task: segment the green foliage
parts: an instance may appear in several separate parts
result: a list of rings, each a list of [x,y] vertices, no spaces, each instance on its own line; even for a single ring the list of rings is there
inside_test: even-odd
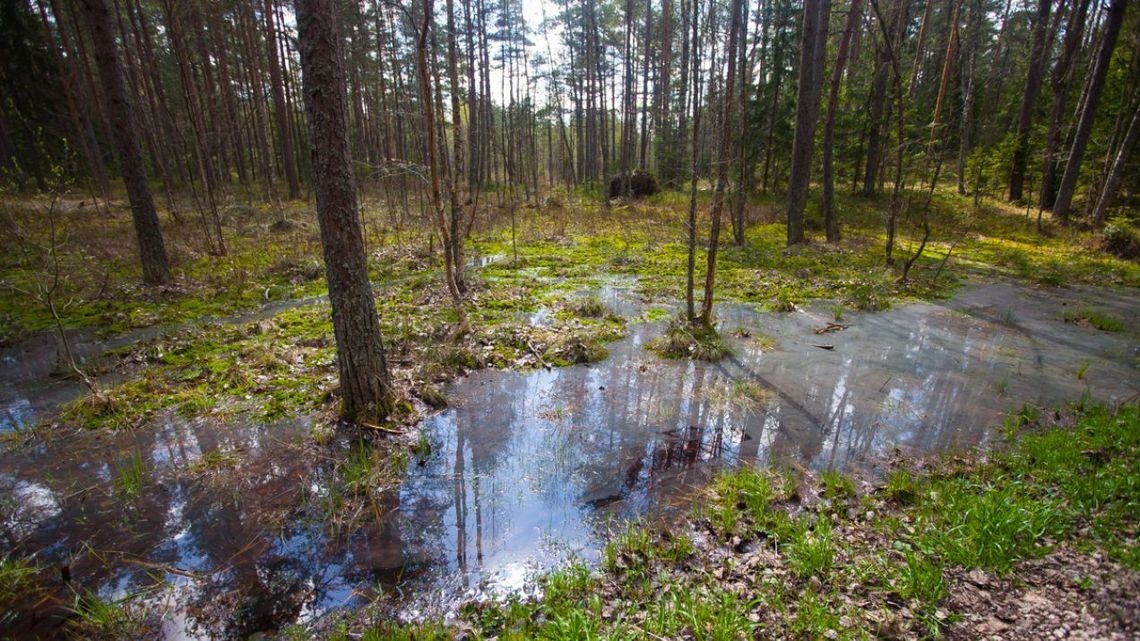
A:
[[[823,495],[832,501],[843,502],[856,496],[856,489],[853,480],[834,469],[829,469],[820,474],[820,481],[822,485]]]
[[[15,608],[19,602],[35,589],[35,577],[41,571],[31,558],[13,556],[6,553],[0,560],[0,626],[4,625],[15,612]]]
[[[1110,332],[1120,332],[1125,328],[1124,321],[1104,311],[1081,305],[1076,309],[1069,309],[1064,312],[1063,317],[1066,323],[1086,323],[1099,330]]]
[[[92,639],[105,639],[112,640],[134,638],[140,630],[145,619],[145,612],[140,612],[135,606],[134,601],[138,595],[134,594],[115,600],[104,598],[93,592],[77,592],[72,603],[68,609],[74,617],[69,623],[82,637]]]
[[[834,562],[836,551],[832,536],[830,521],[823,517],[810,525],[805,517],[797,521],[796,535],[788,544],[786,551],[789,566],[795,574],[801,578],[815,577],[826,582]]]
[[[1135,227],[1123,222],[1111,222],[1104,227],[1103,234],[1103,245],[1106,251],[1120,258],[1128,260],[1134,260],[1140,256],[1140,232]]]
[[[361,439],[357,441],[340,464],[343,487],[351,494],[362,495],[369,493],[376,486],[378,461],[375,450]]]
[[[1042,538],[1058,536],[1065,531],[1067,520],[1060,504],[1053,500],[1037,495],[1031,487],[1016,481],[993,483],[968,479],[947,479],[934,484],[927,499],[920,507],[929,524],[923,535],[924,546],[938,550],[947,563],[954,565],[1008,571],[1018,559],[1044,554],[1048,550],[1040,545]]]
[[[588,296],[588,297],[577,299],[568,303],[567,307],[571,313],[581,318],[602,319],[614,315],[611,311],[600,299],[595,296]]]
[[[720,473],[714,482],[713,489],[719,503],[745,513],[753,519],[760,520],[767,514],[769,506],[774,497],[771,476],[763,471],[748,467],[733,471]]]
[[[112,478],[112,487],[115,494],[126,502],[133,502],[141,497],[143,487],[149,475],[146,465],[141,452],[136,451],[117,467]]]
[[[912,504],[918,497],[921,490],[921,484],[909,467],[902,465],[890,471],[884,491],[887,497],[903,505]]]
[[[903,599],[912,600],[935,607],[947,594],[943,571],[943,566],[934,560],[918,552],[908,551],[905,555],[905,563],[898,566],[899,570],[897,585],[898,593]]]

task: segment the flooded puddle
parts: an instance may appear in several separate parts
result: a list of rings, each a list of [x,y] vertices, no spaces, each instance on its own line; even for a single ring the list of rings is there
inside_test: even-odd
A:
[[[525,372],[484,370],[451,386],[452,407],[427,419],[424,428],[433,453],[413,466],[401,487],[357,506],[352,527],[333,527],[326,518],[333,493],[335,452],[306,445],[307,421],[267,426],[167,420],[153,430],[111,435],[80,435],[33,444],[0,456],[0,510],[4,551],[38,552],[40,562],[66,569],[70,584],[111,598],[140,593],[164,638],[240,638],[387,596],[393,612],[409,618],[451,607],[466,598],[524,589],[533,575],[573,557],[593,561],[607,532],[626,519],[688,510],[695,492],[722,466],[790,462],[812,468],[868,469],[897,448],[907,454],[983,446],[1000,431],[1001,415],[1028,403],[1056,404],[1088,396],[1117,403],[1140,393],[1140,347],[1132,328],[1140,327],[1140,301],[1126,293],[1084,290],[1037,290],[998,284],[970,286],[949,304],[911,304],[878,314],[846,313],[841,331],[816,334],[835,318],[825,306],[787,314],[763,313],[743,305],[722,305],[718,318],[735,354],[715,364],[659,360],[643,347],[664,324],[634,323],[627,337],[610,345],[610,359],[587,366]],[[1087,303],[1115,315],[1130,329],[1114,334],[1062,321],[1064,308]],[[60,626],[60,610],[49,601],[18,621],[17,634],[49,636]],[[619,313],[636,316],[642,308],[619,286],[600,291],[600,297]],[[141,466],[147,481],[138,498],[123,501],[131,471]],[[60,572],[58,598],[72,600]]]

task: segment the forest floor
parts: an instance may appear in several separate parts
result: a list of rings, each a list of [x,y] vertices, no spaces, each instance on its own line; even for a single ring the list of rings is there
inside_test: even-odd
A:
[[[1127,598],[1137,590],[1137,414],[1131,406],[1116,414],[1090,405],[1084,409],[1012,419],[1010,433],[1022,434],[1006,455],[900,467],[884,482],[851,482],[842,477],[736,472],[720,477],[708,492],[707,509],[689,517],[687,535],[637,526],[607,546],[600,573],[576,565],[543,578],[543,599],[472,605],[443,627],[377,627],[367,607],[340,623],[325,619],[322,635],[365,633],[366,638],[424,638],[430,634],[509,638],[735,638],[750,631],[762,637],[924,636],[1030,638],[1062,632],[1094,638],[1133,637],[1138,614]],[[24,448],[81,431],[144,433],[173,415],[189,421],[273,423],[301,415],[313,418],[297,439],[318,445],[335,440],[335,359],[316,229],[302,208],[280,214],[239,205],[226,211],[227,255],[202,252],[195,223],[172,224],[167,236],[177,282],[166,288],[140,288],[125,210],[117,205],[108,217],[77,201],[3,204],[14,233],[2,237],[3,275],[0,279],[1,422],[11,447]],[[668,193],[603,211],[569,197],[541,208],[493,209],[495,221],[475,229],[468,246],[470,335],[453,340],[455,321],[429,235],[365,203],[366,236],[381,322],[402,405],[391,427],[405,436],[377,439],[376,463],[360,466],[351,447],[338,449],[333,467],[347,497],[357,485],[391,489],[425,445],[414,426],[448,403],[448,384],[465,373],[486,368],[528,370],[602,360],[631,324],[671,318],[684,285],[683,198]],[[1098,234],[1048,225],[1040,235],[1031,216],[1003,205],[938,193],[931,209],[932,237],[906,283],[883,264],[882,199],[844,199],[845,240],[837,246],[816,242],[788,250],[772,203],[753,203],[743,245],[725,239],[717,274],[717,298],[782,313],[810,304],[828,309],[837,324],[849,314],[881,311],[910,301],[946,299],[965,282],[1010,281],[1046,289],[1081,284],[1119,288],[1133,296],[1140,284],[1140,264],[1108,255]],[[48,572],[23,547],[5,545],[3,604],[54,599],[60,588],[38,586]],[[125,634],[147,619],[109,602],[76,599],[68,617],[80,635]],[[82,369],[96,380],[100,393],[91,396],[61,366],[45,291],[58,274],[60,286],[51,293]],[[1130,319],[1105,309],[1084,306],[1066,311],[1065,321],[1131,336]],[[634,316],[616,313],[591,293],[617,282],[628,283],[640,303]],[[896,250],[899,263],[918,245],[916,213],[903,226]],[[196,463],[204,476],[240,467],[240,461],[224,457]],[[68,235],[51,240],[41,222],[49,206]],[[117,495],[131,492],[130,473],[106,479]],[[1064,456],[1044,457],[1038,442],[1058,444]]]
[[[1127,640],[1140,635],[1140,488],[1140,409],[1133,405],[1113,411],[1100,406],[1074,407],[1044,415],[1029,410],[1007,422],[1008,446],[990,454],[934,460],[896,460],[881,483],[856,482],[835,471],[814,477],[748,468],[722,473],[704,493],[685,522],[666,529],[637,523],[606,544],[600,570],[576,563],[541,578],[541,596],[531,600],[514,598],[468,603],[452,621],[394,624],[378,611],[363,611],[326,625],[315,637],[297,627],[290,638],[437,639],[849,639],[890,638]]]

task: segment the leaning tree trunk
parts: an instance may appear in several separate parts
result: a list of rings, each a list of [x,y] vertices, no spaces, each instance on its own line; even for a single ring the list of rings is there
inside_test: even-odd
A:
[[[1126,9],[1127,0],[1112,0],[1108,8],[1104,26],[1104,35],[1089,82],[1087,95],[1073,139],[1073,143],[1061,182],[1052,215],[1061,222],[1067,222],[1083,157],[1090,135],[1095,114]]]
[[[1096,225],[1104,225],[1107,209],[1119,185],[1132,150],[1140,133],[1140,102],[1138,102],[1133,114],[1129,127],[1120,145],[1093,212],[1093,220]]]
[[[311,154],[317,214],[324,252],[337,353],[343,412],[351,420],[383,419],[393,410],[393,393],[368,270],[348,140],[345,73],[337,25],[335,0],[295,0],[306,108],[313,147]]]
[[[804,6],[796,122],[793,144],[787,201],[787,242],[789,246],[804,242],[804,215],[810,179],[814,138],[819,112],[824,46],[826,39],[826,24],[829,5],[828,0],[806,0]]]
[[[105,0],[81,0],[89,24],[96,62],[103,85],[113,140],[119,157],[120,169],[128,195],[140,253],[144,281],[149,284],[164,284],[172,280],[162,234],[148,180],[131,106],[129,102],[114,34],[111,13]]]
[[[1079,4],[1071,13],[1066,27],[1061,51],[1053,70],[1051,80],[1053,95],[1050,117],[1050,125],[1047,138],[1039,197],[1039,208],[1043,210],[1053,208],[1056,192],[1056,183],[1059,166],[1057,152],[1061,145],[1062,121],[1065,115],[1070,86],[1072,82],[1074,65],[1082,38],[1090,0],[1078,0]]]
[[[840,241],[840,229],[835,211],[834,196],[833,155],[835,119],[839,100],[839,92],[852,34],[861,19],[861,0],[852,0],[841,37],[835,66],[830,80],[829,99],[825,120],[822,146],[823,160],[822,174],[823,186],[823,204],[827,241],[831,243]]]

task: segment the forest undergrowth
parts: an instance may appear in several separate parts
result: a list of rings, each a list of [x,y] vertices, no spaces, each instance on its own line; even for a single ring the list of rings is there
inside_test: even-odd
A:
[[[120,374],[101,395],[72,403],[53,420],[63,427],[138,427],[165,408],[189,417],[250,413],[264,421],[335,406],[335,361],[317,232],[304,207],[280,213],[248,207],[231,207],[227,255],[214,257],[195,248],[193,227],[171,233],[176,279],[173,287],[138,288],[124,212],[111,206],[109,216],[67,200],[60,211],[72,233],[60,246],[62,321],[71,331],[109,337],[150,328],[159,330],[95,357],[84,366],[93,375]],[[475,230],[468,244],[470,289],[465,299],[473,331],[457,339],[452,332],[457,316],[447,297],[438,245],[422,228],[404,226],[370,202],[364,208],[370,267],[382,326],[402,399],[395,421],[416,422],[415,400],[430,409],[446,403],[441,387],[463,372],[485,367],[520,368],[566,365],[605,358],[605,343],[621,336],[629,320],[589,304],[604,283],[631,287],[649,308],[641,321],[669,316],[684,288],[683,197],[664,192],[645,201],[615,204],[609,211],[567,197],[565,206],[520,208],[514,231],[501,219]],[[970,200],[939,191],[931,209],[932,236],[904,282],[897,266],[885,267],[880,200],[847,197],[842,201],[846,234],[840,244],[821,243],[818,216],[809,210],[808,223],[817,240],[788,250],[772,202],[754,201],[743,245],[724,241],[717,273],[717,299],[751,303],[782,313],[813,300],[828,300],[835,310],[878,311],[907,300],[946,298],[967,278],[1009,278],[1041,286],[1094,285],[1140,286],[1140,264],[1107,254],[1098,235],[1073,228],[1048,226],[1040,234],[1032,217],[991,200],[977,206]],[[1,336],[7,344],[52,326],[50,312],[21,293],[44,274],[43,257],[33,252],[37,206],[5,203],[7,214],[26,233],[9,238],[0,301]],[[895,253],[901,258],[919,243],[903,233]],[[531,322],[540,309],[550,322]]]

